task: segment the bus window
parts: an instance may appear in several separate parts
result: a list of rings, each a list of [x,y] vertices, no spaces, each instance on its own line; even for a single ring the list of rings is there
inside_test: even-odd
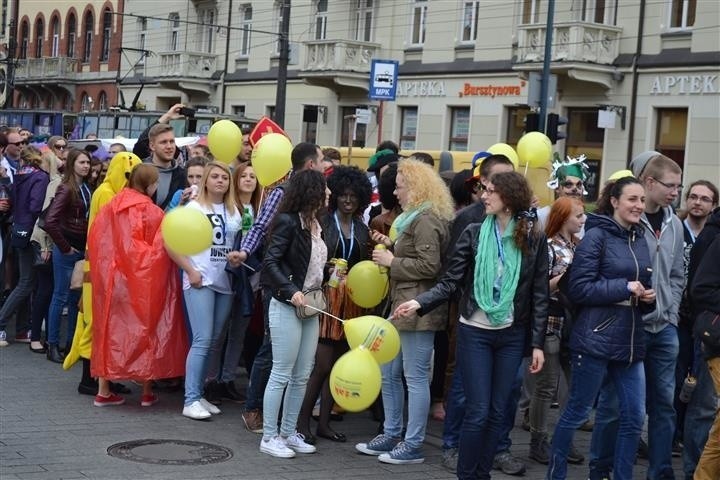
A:
[[[186,119],[173,119],[175,120],[170,120],[169,124],[173,127],[174,133],[176,137],[182,137],[186,136],[187,130],[186,123]]]

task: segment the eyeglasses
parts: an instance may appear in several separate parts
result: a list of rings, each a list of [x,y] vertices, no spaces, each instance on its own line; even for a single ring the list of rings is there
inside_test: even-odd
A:
[[[61,151],[66,149],[67,147],[67,145],[61,145],[55,144],[53,147],[54,149],[61,150]]]
[[[566,181],[562,183],[562,187],[568,189],[573,188],[582,189],[584,185],[582,181],[574,182],[570,181]]]
[[[20,147],[21,146],[28,145],[28,141],[24,140],[20,140],[22,141],[14,142],[9,142],[8,145],[12,145]]]
[[[666,188],[670,190],[682,190],[684,185],[680,184],[676,185],[672,184],[669,184],[654,178],[655,177],[649,177],[651,178]]]
[[[711,204],[714,203],[713,199],[707,196],[699,196],[695,194],[690,194],[687,199],[688,201],[692,201],[694,202],[698,201],[703,203],[707,203]]]

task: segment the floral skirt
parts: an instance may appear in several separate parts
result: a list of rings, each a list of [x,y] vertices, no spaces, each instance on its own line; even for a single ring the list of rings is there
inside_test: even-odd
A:
[[[366,310],[358,306],[351,300],[346,288],[345,279],[343,278],[337,287],[331,287],[325,284],[324,291],[327,301],[327,311],[331,314],[345,320],[364,315]],[[339,341],[345,338],[343,324],[337,320],[324,314],[320,314],[319,320],[320,324],[319,338],[323,339]]]

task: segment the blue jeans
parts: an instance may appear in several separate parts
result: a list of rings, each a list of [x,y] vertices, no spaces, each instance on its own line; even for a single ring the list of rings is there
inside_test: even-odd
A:
[[[405,441],[411,448],[421,448],[424,441],[426,427],[430,404],[430,371],[431,359],[434,346],[434,331],[399,331],[401,347],[401,353],[391,361],[381,366],[382,376],[382,396],[385,416],[384,427],[384,434],[393,437],[400,437],[403,425],[404,393],[402,378],[404,373],[408,391],[408,422]]]
[[[282,419],[279,434],[284,437],[292,435],[296,430],[297,420],[304,397],[308,379],[313,369],[319,333],[319,322],[317,316],[301,320],[296,316],[294,308],[272,298],[269,307],[269,324],[271,332],[273,359],[272,368],[263,399],[263,437],[267,439],[278,435],[277,421],[282,402],[283,408]]]
[[[615,447],[613,468],[615,480],[633,480],[632,470],[645,416],[645,373],[642,362],[638,361],[631,364],[603,359],[584,354],[573,353],[571,363],[572,372],[569,396],[567,404],[558,421],[553,437],[550,462],[546,479],[565,479],[567,474],[567,456],[575,431],[587,420],[598,393],[606,378],[615,387],[620,406],[620,419],[617,435],[609,441]],[[593,430],[593,441],[599,432]],[[598,408],[596,416],[601,412]]]
[[[36,276],[36,289],[33,295],[31,313],[31,341],[41,341],[41,335],[42,325],[49,315],[49,308],[53,292],[53,276],[52,263],[45,267],[41,267]],[[68,320],[72,323],[72,318]]]
[[[706,362],[702,361],[695,364],[697,384],[690,401],[687,405],[683,433],[683,470],[686,479],[692,479],[698,462],[708,439],[708,435],[716,415],[717,398],[712,378]]]
[[[496,450],[496,455],[505,452],[509,452],[512,445],[512,441],[510,435],[515,423],[516,415],[522,392],[523,381],[530,362],[522,361],[518,367],[516,376],[512,388],[510,396],[507,403],[499,439]]]
[[[216,292],[208,287],[192,288],[183,291],[190,327],[191,344],[186,361],[185,390],[185,398],[184,405],[187,406],[201,399],[210,359],[218,346],[218,340],[230,313],[233,295]]]
[[[493,460],[504,426],[504,419],[522,359],[525,342],[525,331],[523,326],[513,326],[498,330],[488,330],[460,323],[458,328],[456,360],[458,368],[462,371],[463,387],[466,399],[464,416],[459,443],[457,471],[458,479],[489,479]]]
[[[14,248],[14,254],[17,260],[18,270],[18,281],[16,286],[8,297],[0,310],[0,330],[5,330],[9,319],[17,311],[21,304],[29,299],[33,291],[35,274],[33,265],[34,255],[33,249],[29,244],[26,248]],[[16,333],[19,334],[28,330],[30,326],[21,324],[20,316],[17,317],[16,324]]]
[[[462,385],[461,365],[456,364],[450,388],[447,397],[445,409],[446,414],[445,416],[442,439],[443,443],[442,448],[445,450],[453,448],[458,448],[461,429],[465,412],[465,404],[466,400]]]
[[[263,305],[264,331],[263,342],[256,354],[253,362],[246,394],[247,398],[245,405],[245,411],[251,411],[263,408],[263,399],[266,386],[268,382],[273,360],[271,338],[269,324],[269,306],[272,296],[268,291],[263,290]]]
[[[72,341],[75,329],[78,310],[78,303],[80,299],[80,291],[70,291],[70,282],[75,263],[84,258],[84,251],[68,254],[63,254],[57,246],[53,246],[52,258],[53,266],[54,287],[53,294],[48,314],[48,331],[47,335],[49,344],[56,345],[59,343],[61,318],[63,308],[67,305],[68,311],[68,325],[66,341],[68,343]]]
[[[646,382],[646,389],[648,421],[648,432],[649,466],[647,478],[652,480],[675,479],[672,467],[672,444],[675,428],[675,411],[673,405],[675,382],[676,360],[679,350],[677,327],[668,324],[664,329],[656,333],[645,332],[646,354],[644,361]],[[600,478],[608,472],[616,449],[614,439],[618,430],[618,400],[613,388],[603,389],[598,400],[590,454],[590,479]]]

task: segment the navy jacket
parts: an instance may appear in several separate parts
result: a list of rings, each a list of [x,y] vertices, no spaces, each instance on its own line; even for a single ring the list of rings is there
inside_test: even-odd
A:
[[[585,235],[577,247],[570,272],[568,298],[580,308],[571,334],[570,347],[572,351],[614,361],[636,362],[643,359],[645,354],[644,327],[642,315],[654,309],[654,304],[630,302],[631,295],[627,288],[629,281],[640,281],[645,288],[651,288],[652,268],[648,247],[641,226],[634,226],[628,231],[610,217],[590,214],[587,221]]]
[[[46,192],[49,181],[49,177],[47,173],[40,169],[32,167],[24,167],[15,174],[13,186],[12,184],[10,191],[10,201],[13,211],[14,223],[18,226],[31,232],[42,210]]]

